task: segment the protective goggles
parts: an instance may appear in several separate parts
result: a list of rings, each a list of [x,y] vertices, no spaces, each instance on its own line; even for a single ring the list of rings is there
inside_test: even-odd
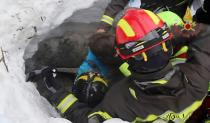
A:
[[[145,36],[139,40],[135,41],[130,41],[126,43],[119,45],[116,46],[116,50],[118,55],[123,59],[126,59],[137,56],[138,54],[142,54],[144,56],[146,51],[150,50],[152,48],[161,44],[162,44],[163,49],[166,53],[167,51],[167,50],[165,42],[170,40],[173,37],[171,33],[170,33],[165,29],[161,28],[157,28],[149,33]]]

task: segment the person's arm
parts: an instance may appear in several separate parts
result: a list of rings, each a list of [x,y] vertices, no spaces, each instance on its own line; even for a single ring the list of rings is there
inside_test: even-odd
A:
[[[191,87],[192,86],[195,89],[193,90],[198,92],[197,93],[202,95],[207,94],[208,86],[208,82],[210,82],[210,59],[210,42],[209,44],[210,38],[210,26],[208,26],[206,25],[207,28],[198,36],[192,40],[192,41],[189,45],[189,58],[186,63],[180,64],[178,65],[181,71],[182,72],[183,72]]]
[[[111,0],[111,1],[106,8],[103,16],[102,16],[100,24],[98,28],[97,32],[104,32],[108,31],[111,27],[114,21],[115,16],[121,11],[122,11],[127,4],[128,4],[129,0]]]
[[[55,107],[60,111],[64,118],[68,119],[69,120],[73,123],[101,123],[106,120],[112,118],[110,117],[105,117],[106,114],[100,113],[99,112],[101,111],[99,111],[94,108],[89,107],[87,104],[79,102],[78,100],[73,94],[69,93],[63,93],[62,91],[62,95],[60,92],[61,95],[58,94],[53,96],[57,98],[54,98],[54,103]],[[63,98],[59,98],[62,97],[63,95]],[[52,103],[52,100],[51,101]]]
[[[51,104],[55,106],[57,110],[61,113],[62,116],[71,121],[74,123],[88,123],[88,114],[91,110],[91,109],[88,105],[84,103],[80,103],[78,99],[71,93],[65,90],[55,93],[49,101],[51,102]]]
[[[28,79],[27,77],[27,81],[30,81],[36,83],[36,87],[40,94],[42,96],[46,98],[61,114],[62,116],[71,121],[74,123],[101,123],[101,120],[96,117],[92,118],[88,118],[88,116],[93,109],[88,104],[83,102],[77,98],[73,92],[70,92],[66,87],[62,86],[59,78],[62,77],[56,68],[48,67],[46,67],[35,73],[33,71]],[[94,82],[92,85],[95,85],[94,89],[98,88],[102,89],[102,86],[105,87],[102,83],[104,82],[97,82],[100,80]],[[87,121],[91,119],[91,122]],[[85,92],[86,88],[85,90],[81,87]],[[91,87],[87,88],[88,89]]]

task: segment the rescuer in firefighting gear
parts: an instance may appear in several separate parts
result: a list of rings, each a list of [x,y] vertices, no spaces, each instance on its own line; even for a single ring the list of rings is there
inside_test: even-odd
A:
[[[109,30],[114,23],[115,17],[115,16],[123,10],[126,7],[127,3],[129,7],[139,7],[145,9],[147,9],[156,13],[158,13],[164,11],[171,11],[177,14],[182,18],[184,18],[185,13],[189,11],[188,7],[192,5],[193,0],[111,0],[111,1],[106,8],[103,16],[102,16],[100,24],[98,28],[97,32],[104,32]],[[204,0],[204,2],[202,6],[196,11],[196,13],[193,18],[194,18],[194,20],[201,23],[205,23],[210,24],[210,1],[208,0]]]
[[[118,57],[109,57],[114,55],[111,48],[114,47],[114,43],[112,43],[115,37],[110,34],[104,33],[97,33],[90,37],[89,47],[90,47],[88,54],[86,58],[80,66],[78,70],[77,76],[79,77],[81,74],[91,72],[99,73],[102,77],[103,76],[106,81],[108,89],[110,87],[117,82],[124,78],[118,68],[120,60],[116,58]],[[73,92],[77,92],[76,97],[81,101],[89,104],[92,103],[91,107],[99,103],[103,96],[99,96],[95,97],[94,96],[99,95],[96,93],[92,96],[88,96],[81,92],[83,90],[87,91],[91,89],[87,84],[91,83],[90,81],[86,82],[83,81],[85,80],[79,80],[74,82],[73,87]],[[185,39],[182,37],[181,41],[177,41],[173,42],[174,47],[175,46],[180,46],[182,47],[177,50],[175,47],[175,51],[176,50],[171,58],[171,61],[173,65],[180,63],[182,63],[186,61],[187,51],[187,46],[185,46],[184,42],[187,42],[188,39]],[[158,14],[159,17],[164,20],[169,27],[174,28],[174,24],[176,24],[175,28],[183,28],[183,22],[181,18],[177,15],[176,14],[169,11],[165,11]],[[98,47],[97,48],[98,43],[103,47]],[[193,33],[197,33],[199,31],[192,31]],[[182,35],[186,31],[181,31]],[[101,90],[96,92],[101,93]],[[91,102],[90,103],[88,98],[90,98]],[[175,34],[179,35],[179,32]],[[78,93],[77,90],[80,92],[82,93]],[[100,95],[104,95],[105,94],[98,94]],[[181,36],[175,36],[177,37],[175,38],[179,37]],[[106,47],[104,50],[103,46],[104,47]],[[98,53],[96,54],[93,53]]]
[[[107,119],[118,118],[132,122],[152,122],[158,120],[179,122],[186,121],[192,113],[194,111],[201,105],[202,101],[207,94],[210,70],[210,63],[207,61],[210,60],[209,52],[210,45],[206,42],[210,39],[209,34],[210,29],[207,25],[207,29],[203,30],[190,44],[189,49],[190,56],[186,63],[179,64],[172,66],[169,60],[173,52],[173,36],[164,22],[160,18],[150,11],[144,10],[131,9],[126,11],[125,15],[120,20],[117,25],[116,32],[116,44],[115,49],[118,56],[123,60],[119,68],[119,69],[127,78],[122,81],[115,84],[109,89],[101,103],[94,108],[89,107],[86,103],[82,103],[70,92],[68,92],[62,88],[55,88],[53,84],[45,78],[43,83],[38,85],[45,87],[51,92],[51,96],[46,96],[47,98],[66,118],[75,123],[100,123]],[[80,78],[85,80],[89,78],[94,79],[100,83],[105,85],[103,79],[95,79],[98,75],[93,74],[88,77],[87,75]]]

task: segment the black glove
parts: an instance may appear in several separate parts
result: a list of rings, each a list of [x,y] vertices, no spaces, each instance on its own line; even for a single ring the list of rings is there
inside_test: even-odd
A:
[[[100,103],[108,89],[108,85],[107,82],[100,74],[92,72],[86,72],[88,73],[84,73],[77,77],[72,88],[72,90],[73,94],[77,97],[79,101],[87,104],[92,107],[96,106],[99,102]]]
[[[37,86],[37,90],[39,91],[40,95],[41,95],[48,99],[49,102],[50,100],[54,93],[55,94],[58,90],[59,92],[61,88],[62,90],[62,85],[58,82],[56,82],[57,70],[54,68],[50,67],[46,67],[40,70],[36,70],[27,74],[26,79],[26,81],[30,81],[35,82]]]

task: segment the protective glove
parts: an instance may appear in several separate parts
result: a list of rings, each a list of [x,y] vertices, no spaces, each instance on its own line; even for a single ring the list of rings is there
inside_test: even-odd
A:
[[[86,72],[88,73],[84,73],[77,77],[73,85],[72,90],[73,94],[77,97],[79,101],[87,104],[92,107],[96,106],[103,98],[108,89],[108,84],[107,82],[100,74],[92,72]]]
[[[27,74],[26,79],[26,81],[30,81],[35,82],[37,86],[37,90],[39,91],[40,95],[41,95],[48,99],[48,101],[50,101],[52,96],[58,91],[60,91],[61,88],[62,90],[62,85],[58,82],[56,82],[57,70],[55,68],[49,67],[44,67],[44,68],[40,70],[36,70]]]

